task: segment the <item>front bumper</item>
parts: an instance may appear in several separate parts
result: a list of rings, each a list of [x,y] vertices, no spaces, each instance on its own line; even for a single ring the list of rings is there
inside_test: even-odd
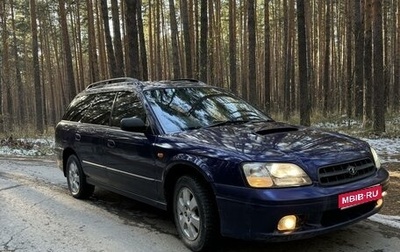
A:
[[[343,193],[355,191],[377,185],[382,185],[382,192],[387,191],[389,184],[389,173],[384,169],[380,169],[374,176],[366,178],[362,180],[343,185],[331,187],[319,187],[315,185],[306,187],[274,189],[258,189],[235,187],[223,185],[216,185],[217,202],[221,223],[221,234],[224,236],[242,239],[273,241],[281,241],[301,239],[316,236],[351,224],[364,219],[376,213],[381,209],[382,205],[378,206],[376,201],[369,202],[342,210],[338,208],[338,195]],[[277,225],[280,219],[287,215],[296,215],[299,219],[298,228],[294,231],[290,233],[282,233],[277,230]]]

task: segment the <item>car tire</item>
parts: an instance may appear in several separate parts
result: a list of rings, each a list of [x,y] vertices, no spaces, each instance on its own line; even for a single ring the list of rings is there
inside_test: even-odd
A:
[[[74,198],[83,199],[90,197],[93,193],[95,188],[93,185],[87,184],[86,179],[84,174],[80,163],[78,159],[75,155],[72,155],[68,157],[66,169],[66,174],[68,185],[69,190],[71,194]]]
[[[174,218],[178,233],[184,244],[193,251],[200,251],[205,250],[211,246],[217,236],[218,224],[218,218],[217,213],[212,195],[200,181],[200,180],[194,177],[183,176],[178,179],[174,189],[173,208]]]

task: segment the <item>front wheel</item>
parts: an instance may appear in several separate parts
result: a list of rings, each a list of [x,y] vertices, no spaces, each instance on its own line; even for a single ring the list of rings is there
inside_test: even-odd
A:
[[[72,196],[79,199],[82,199],[90,197],[93,194],[94,190],[94,186],[86,183],[86,179],[78,159],[75,155],[72,155],[68,157],[66,171],[68,186],[69,190]]]
[[[182,240],[187,247],[194,251],[200,251],[210,247],[216,236],[218,228],[217,222],[218,218],[214,202],[210,193],[200,181],[194,177],[184,176],[179,178],[175,186],[173,204],[173,210],[175,222],[179,235]]]

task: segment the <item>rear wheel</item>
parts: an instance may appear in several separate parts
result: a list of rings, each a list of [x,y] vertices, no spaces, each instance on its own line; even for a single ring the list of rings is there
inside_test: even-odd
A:
[[[174,193],[173,208],[175,223],[180,237],[187,247],[194,251],[200,251],[205,249],[212,245],[217,233],[218,227],[218,218],[213,201],[212,196],[203,184],[197,178],[186,176],[179,178],[175,186]]]
[[[87,184],[86,179],[78,159],[75,155],[72,155],[68,157],[66,171],[68,186],[69,190],[73,197],[81,199],[87,198],[89,197],[93,194],[94,190],[94,186],[89,184]]]

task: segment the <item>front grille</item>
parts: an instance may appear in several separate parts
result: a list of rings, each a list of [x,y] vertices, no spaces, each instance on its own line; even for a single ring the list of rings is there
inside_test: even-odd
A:
[[[370,158],[344,163],[331,166],[323,167],[319,168],[318,172],[318,176],[320,184],[324,186],[331,186],[343,184],[362,179],[369,176],[373,174],[376,170],[374,163]]]

